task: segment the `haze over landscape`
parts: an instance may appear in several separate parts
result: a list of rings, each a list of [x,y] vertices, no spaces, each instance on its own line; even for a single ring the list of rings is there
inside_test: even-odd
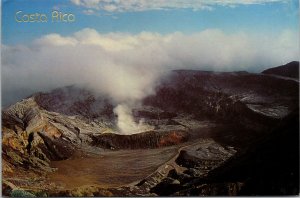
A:
[[[213,71],[239,71],[260,72],[269,67],[283,64],[298,59],[298,46],[297,1],[226,1],[222,3],[215,1],[206,1],[186,2],[176,1],[170,4],[164,1],[155,1],[151,3],[130,1],[118,4],[114,1],[59,1],[48,3],[37,3],[38,10],[24,2],[8,1],[2,2],[5,8],[3,12],[4,20],[2,52],[3,56],[2,67],[3,98],[2,105],[6,106],[36,92],[74,84],[86,86],[95,91],[107,94],[117,102],[122,102],[128,100],[138,100],[152,93],[153,89],[165,73],[175,69],[195,69]],[[46,13],[55,8],[63,10],[68,5],[67,13],[74,13],[77,17],[74,23],[57,24],[53,23],[17,23],[13,21],[15,12],[22,7],[25,13],[34,11],[42,13]],[[240,14],[240,20],[233,17],[236,13]],[[98,26],[92,26],[98,21]],[[119,24],[126,20],[126,24]],[[75,26],[76,30],[70,33]],[[19,44],[14,40],[20,40]]]

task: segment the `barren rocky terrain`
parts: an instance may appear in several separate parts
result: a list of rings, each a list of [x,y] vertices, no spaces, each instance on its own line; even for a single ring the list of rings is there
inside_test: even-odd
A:
[[[244,72],[213,72],[186,70],[178,70],[173,72],[157,86],[155,94],[149,96],[132,108],[132,114],[135,121],[143,120],[146,130],[133,134],[120,134],[116,122],[117,118],[113,110],[116,105],[108,96],[99,96],[88,90],[74,86],[59,88],[47,93],[37,93],[2,110],[2,154],[3,194],[9,196],[18,190],[33,196],[120,196],[215,195],[293,195],[299,194],[299,79],[294,76],[280,76],[280,70],[273,74],[266,72],[259,74]],[[290,67],[288,63],[284,67],[285,74]]]

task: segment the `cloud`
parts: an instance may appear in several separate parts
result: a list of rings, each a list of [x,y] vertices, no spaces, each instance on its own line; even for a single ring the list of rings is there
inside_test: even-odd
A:
[[[104,2],[106,1],[98,0],[70,0],[71,2],[72,3],[78,6],[82,6],[88,8],[94,8],[98,9],[99,4],[103,3]]]
[[[2,45],[2,75],[3,105],[13,102],[17,99],[21,99],[20,90],[28,90],[28,95],[38,91],[45,91],[55,88],[73,84],[87,87],[97,93],[105,94],[110,97],[117,103],[127,104],[136,102],[148,95],[153,93],[154,89],[164,74],[173,69],[197,69],[223,71],[243,70],[252,71],[260,71],[268,67],[280,65],[298,59],[298,34],[290,30],[286,30],[276,36],[266,35],[253,35],[246,33],[239,33],[229,34],[217,29],[210,29],[189,35],[178,32],[164,35],[150,32],[142,32],[138,34],[114,33],[102,34],[93,29],[84,29],[68,36],[64,36],[57,34],[49,34],[37,39],[26,45],[18,45],[12,46]]]
[[[99,10],[103,10],[109,12],[135,12],[151,10],[160,10],[179,9],[208,10],[212,10],[214,6],[218,5],[225,6],[234,7],[240,5],[262,4],[278,2],[289,2],[289,0],[171,0],[173,1],[167,0],[153,0],[149,1],[145,0],[128,0],[124,1],[118,0],[69,0],[75,5],[90,9]]]
[[[96,14],[95,10],[89,9],[85,9],[87,10],[83,10],[83,14],[88,15],[95,15]]]
[[[53,33],[54,34],[50,34],[43,37],[34,41],[34,44],[42,46],[42,45],[57,46],[65,46],[69,45],[74,46],[77,44],[77,40],[71,37],[62,37],[61,35]]]

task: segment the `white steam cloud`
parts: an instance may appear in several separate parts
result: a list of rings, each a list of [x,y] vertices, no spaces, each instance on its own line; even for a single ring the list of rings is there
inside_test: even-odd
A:
[[[49,34],[35,40],[29,44],[12,46],[2,45],[2,87],[3,105],[12,103],[28,94],[38,91],[45,91],[55,88],[73,84],[84,86],[98,93],[105,94],[113,99],[116,104],[122,104],[114,110],[119,114],[118,118],[120,122],[119,127],[122,131],[133,130],[142,126],[135,123],[132,118],[128,118],[131,114],[129,108],[137,103],[146,96],[153,93],[154,89],[164,73],[173,69],[199,69],[225,71],[239,70],[260,71],[268,67],[280,65],[298,59],[298,36],[295,32],[286,30],[276,36],[268,35],[253,35],[245,33],[228,34],[216,29],[211,29],[188,35],[179,32],[163,35],[157,33],[145,32],[134,34],[115,33],[101,34],[93,29],[84,29],[69,36],[64,36],[57,34]],[[129,122],[134,127],[128,128],[121,123],[124,121]]]
[[[138,123],[134,121],[134,119],[132,115],[132,110],[125,104],[120,104],[114,109],[114,113],[118,115],[118,122],[117,120],[118,127],[121,133],[126,134],[132,134],[147,131],[153,129],[152,127],[145,124],[143,119],[139,120]]]

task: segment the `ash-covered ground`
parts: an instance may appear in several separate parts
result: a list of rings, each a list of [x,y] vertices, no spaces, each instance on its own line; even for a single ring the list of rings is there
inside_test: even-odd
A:
[[[280,76],[278,69],[273,75],[272,70],[259,74],[244,72],[210,72],[191,70],[175,70],[156,87],[155,92],[138,103],[130,104],[116,104],[109,96],[95,94],[91,91],[75,86],[59,88],[47,93],[37,93],[10,106],[2,111],[2,146],[3,194],[9,196],[15,189],[21,189],[37,196],[140,196],[195,195],[297,195],[299,191],[299,79],[294,76]],[[284,68],[285,73],[291,67],[288,63]]]

